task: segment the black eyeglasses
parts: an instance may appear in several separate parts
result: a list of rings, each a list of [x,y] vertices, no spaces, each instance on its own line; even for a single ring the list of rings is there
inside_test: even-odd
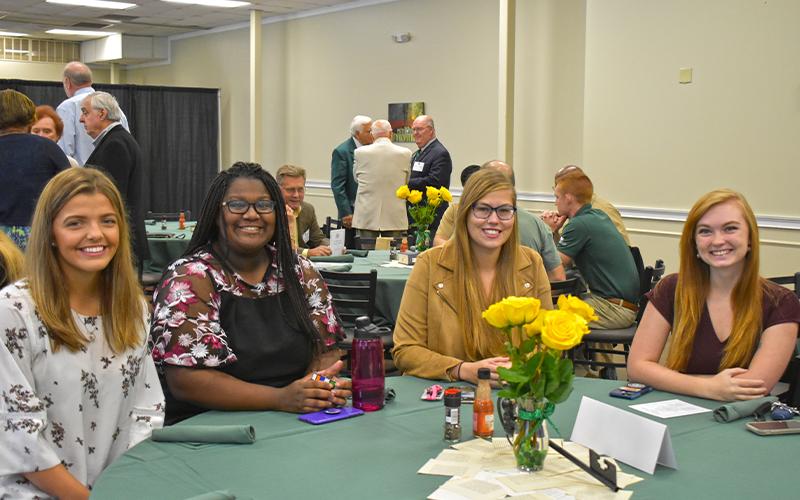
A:
[[[272,200],[259,200],[253,203],[242,200],[234,199],[222,203],[222,206],[226,207],[230,213],[237,214],[245,214],[252,206],[258,214],[268,214],[273,212],[275,208],[275,202]]]
[[[475,217],[481,219],[488,219],[494,211],[497,215],[498,219],[503,220],[509,220],[513,218],[517,208],[511,205],[503,205],[495,207],[485,204],[474,204],[472,207],[472,212]]]

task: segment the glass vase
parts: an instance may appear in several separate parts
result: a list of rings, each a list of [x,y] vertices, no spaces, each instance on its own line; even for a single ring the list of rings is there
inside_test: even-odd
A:
[[[415,247],[417,252],[422,252],[430,247],[431,242],[430,239],[430,232],[427,227],[423,227],[416,230],[415,235]]]
[[[549,447],[549,436],[545,414],[546,401],[532,398],[520,398],[516,400],[517,406],[516,427],[512,445],[518,469],[529,472],[542,470]]]

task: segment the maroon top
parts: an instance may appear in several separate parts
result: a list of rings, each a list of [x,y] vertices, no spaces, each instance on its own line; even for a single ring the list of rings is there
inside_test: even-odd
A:
[[[720,342],[714,330],[707,307],[705,304],[694,339],[691,355],[684,373],[693,374],[717,374],[724,354],[724,349],[727,342]],[[762,288],[763,298],[762,331],[774,325],[785,323],[800,323],[800,300],[788,289],[773,283],[765,281]],[[653,291],[647,294],[648,299],[669,324],[674,325],[674,303],[678,275],[671,274],[660,281]],[[753,352],[759,347],[757,343]]]

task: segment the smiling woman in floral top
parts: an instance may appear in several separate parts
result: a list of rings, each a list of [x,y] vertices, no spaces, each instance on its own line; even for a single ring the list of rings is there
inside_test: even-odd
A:
[[[154,345],[153,356],[166,381],[167,423],[173,423],[208,409],[231,410],[278,410],[294,412],[309,412],[344,403],[350,394],[350,380],[337,381],[335,391],[330,384],[310,379],[310,370],[317,370],[331,378],[343,368],[335,342],[344,336],[324,282],[309,261],[292,251],[285,206],[276,180],[257,164],[237,162],[213,181],[203,205],[197,226],[185,255],[169,266],[154,296],[155,307],[151,330]]]
[[[27,278],[5,287],[0,293],[0,447],[0,498],[88,498],[89,488],[104,468],[131,446],[148,437],[152,429],[163,424],[164,399],[147,346],[147,308],[132,263],[129,233],[121,196],[110,179],[95,169],[70,169],[55,176],[44,189],[35,210],[27,258]]]

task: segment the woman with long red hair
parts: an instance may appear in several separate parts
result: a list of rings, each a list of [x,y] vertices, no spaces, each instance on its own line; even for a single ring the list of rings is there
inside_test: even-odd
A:
[[[743,195],[728,189],[719,189],[706,194],[697,201],[689,213],[680,240],[680,273],[665,277],[649,295],[650,300],[635,336],[628,362],[630,380],[649,384],[658,389],[716,400],[754,399],[768,394],[783,373],[795,349],[800,321],[800,301],[787,289],[769,282],[759,276],[759,236],[755,215]],[[671,341],[665,366],[658,363],[669,337]]]

